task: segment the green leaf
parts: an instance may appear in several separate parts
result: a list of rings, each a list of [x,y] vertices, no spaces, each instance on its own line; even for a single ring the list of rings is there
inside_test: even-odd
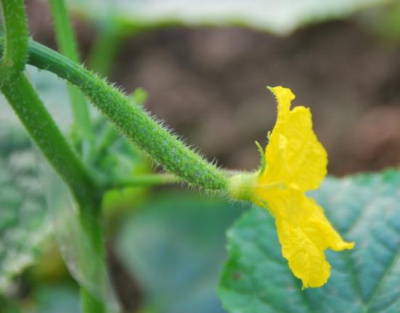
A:
[[[4,121],[0,125],[0,247],[0,294],[6,290],[12,282],[13,278],[34,262],[38,254],[40,245],[47,237],[51,231],[41,185],[38,180],[37,154],[33,149],[27,136],[21,128]]]
[[[35,312],[38,313],[77,313],[81,312],[80,308],[79,293],[79,289],[73,286],[66,284],[55,284],[53,285],[47,285],[38,287],[34,292]]]
[[[80,307],[79,290],[77,286],[76,286],[67,282],[65,283],[42,284],[38,285],[30,286],[30,295],[23,298],[23,299],[15,297],[8,299],[0,298],[1,313],[80,313],[81,311]]]
[[[79,222],[78,210],[71,194],[66,186],[31,144],[26,132],[4,98],[0,95],[0,255],[0,294],[11,282],[13,277],[35,262],[40,243],[55,229],[55,236],[60,246],[63,257],[71,273],[78,282],[85,286],[96,296],[101,293],[98,282],[89,281],[81,269],[82,264],[78,256],[79,247],[83,247],[87,250],[89,246],[87,240],[78,226]],[[101,147],[105,153],[101,153],[98,159],[94,160],[96,167],[102,171],[99,176],[111,177],[121,175],[127,176],[148,168],[143,168],[144,157],[126,139],[119,139],[118,134],[115,139]],[[55,75],[28,66],[28,73],[51,115],[64,132],[69,131],[72,120],[65,83],[57,80]],[[99,133],[105,125],[99,121]],[[115,205],[116,200],[112,199],[107,205]]]
[[[211,0],[194,1],[182,0],[120,0],[116,1],[96,0],[81,1],[77,0],[68,0],[71,6],[92,19],[99,21],[107,21],[110,16],[129,27],[161,25],[172,23],[195,26],[202,25],[214,25],[218,26],[231,25],[241,25],[269,31],[280,35],[290,33],[300,26],[315,21],[342,18],[364,8],[394,1],[388,0],[324,0],[322,4],[320,0],[293,0],[289,1],[273,0],[244,0],[240,1],[222,0],[217,1]]]
[[[4,98],[0,94],[0,294],[10,287],[14,278],[26,268],[34,263],[39,255],[42,243],[48,238],[52,231],[51,224],[48,215],[47,204],[45,200],[41,169],[39,165],[44,162],[40,154],[33,145],[26,131]],[[45,72],[41,72],[28,65],[27,70],[28,74],[59,126],[65,130],[69,129],[72,119],[68,104],[68,98],[65,83],[57,80],[55,75]]]
[[[31,142],[27,133],[5,99],[0,94],[0,294],[6,290],[12,282],[13,278],[35,262],[43,242],[52,233],[51,224],[48,217],[47,205],[44,196],[44,191],[40,177],[41,175],[38,164],[43,161]],[[46,103],[49,110],[63,130],[69,129],[72,119],[68,106],[68,98],[65,83],[57,80],[55,75],[27,66],[28,77],[33,81],[36,88]]]
[[[133,101],[134,105],[137,105],[143,107],[148,98],[148,93],[142,88],[136,88],[132,94]]]
[[[146,306],[150,308],[152,312],[175,313],[204,313],[220,313],[224,312],[217,297],[216,288],[218,277],[225,256],[225,230],[244,209],[239,205],[233,206],[225,201],[181,194],[168,194],[157,198],[129,218],[117,237],[116,247],[121,260],[139,283],[145,293]]]
[[[400,310],[400,222],[400,171],[389,170],[382,173],[358,175],[341,179],[327,178],[320,189],[311,195],[324,207],[326,214],[332,223],[345,239],[356,242],[355,250],[340,252],[327,251],[327,257],[332,266],[331,276],[327,284],[321,288],[301,290],[301,282],[294,277],[288,267],[287,262],[281,255],[281,248],[277,238],[273,219],[263,208],[255,207],[244,215],[229,232],[229,258],[223,271],[219,287],[219,294],[225,308],[230,312],[252,313],[287,312],[299,313],[304,312],[355,312],[377,312],[394,313]]]

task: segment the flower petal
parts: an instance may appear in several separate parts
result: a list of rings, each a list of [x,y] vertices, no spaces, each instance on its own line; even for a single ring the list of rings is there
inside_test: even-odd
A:
[[[290,106],[294,96],[290,90],[279,86],[270,89],[276,97],[278,102],[278,117],[277,122],[271,134],[269,143],[266,149],[266,159],[267,167],[260,179],[261,183],[265,181],[272,182],[281,182],[288,186],[303,191],[312,190],[318,188],[326,174],[327,158],[327,154],[321,143],[318,140],[312,128],[311,111],[307,108],[300,106],[290,111]]]
[[[280,242],[282,246],[282,254],[287,259],[291,270],[296,277],[302,280],[303,288],[314,287],[320,287],[325,284],[330,276],[330,265],[326,260],[323,251],[317,248],[309,238],[298,228],[294,227],[282,219],[278,218],[276,221],[276,225]]]
[[[321,207],[312,199],[307,197],[298,190],[282,189],[280,190],[272,190],[262,195],[262,198],[268,203],[268,207],[272,213],[274,215],[279,239],[282,246],[282,254],[288,261],[291,269],[294,275],[302,280],[304,287],[320,287],[326,282],[330,275],[330,264],[325,260],[324,250],[330,248],[336,251],[354,248],[354,243],[345,242],[336,231],[327,219]]]
[[[329,248],[335,251],[342,251],[346,249],[353,249],[355,244],[352,242],[345,242],[326,217],[324,213],[322,208],[316,203],[314,199],[307,197],[303,195],[302,200],[302,206],[304,213],[307,217],[302,219],[304,222],[301,227],[309,238],[312,238],[313,242],[317,245],[319,249],[325,249]]]

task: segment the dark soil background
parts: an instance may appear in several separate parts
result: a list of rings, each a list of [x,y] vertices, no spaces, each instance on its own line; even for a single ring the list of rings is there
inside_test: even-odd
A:
[[[199,148],[208,159],[217,161],[222,166],[235,169],[253,169],[259,165],[259,157],[254,141],[266,144],[266,132],[272,129],[276,116],[275,100],[265,87],[279,85],[290,87],[297,97],[294,103],[311,107],[314,118],[314,128],[329,153],[329,173],[339,175],[363,171],[377,170],[400,164],[400,50],[398,46],[385,43],[370,32],[353,21],[336,21],[312,26],[301,30],[284,39],[266,33],[238,28],[206,28],[190,29],[181,27],[153,30],[137,34],[123,41],[109,79],[129,92],[140,86],[149,92],[149,98],[146,107],[156,116],[161,119],[190,144]],[[54,47],[54,42],[50,20],[46,6],[35,1],[29,12],[31,32],[35,39]],[[94,27],[75,17],[75,26],[83,53],[87,54],[96,34]]]

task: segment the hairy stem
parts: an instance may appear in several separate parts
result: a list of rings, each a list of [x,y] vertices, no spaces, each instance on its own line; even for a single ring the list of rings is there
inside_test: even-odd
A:
[[[13,79],[19,72],[23,71],[27,60],[28,52],[28,32],[25,8],[23,0],[1,0],[2,18],[4,26],[5,32],[4,50],[0,64],[0,87],[7,81]]]
[[[107,116],[126,137],[135,142],[148,153],[157,162],[173,173],[194,185],[213,190],[226,190],[227,184],[226,176],[212,164],[209,163],[192,150],[185,146],[183,142],[173,135],[163,126],[140,108],[132,104],[132,100],[123,94],[114,87],[109,85],[102,79],[54,51],[34,42],[30,42],[29,49],[30,54],[29,63],[41,69],[48,70],[78,86],[83,92],[101,112]]]
[[[80,59],[76,41],[68,16],[66,6],[64,0],[50,0],[50,7],[54,25],[57,44],[61,53],[75,63],[80,63]],[[87,102],[84,96],[77,87],[69,85],[68,89],[70,97],[75,124],[79,135],[82,140],[82,154],[85,160],[89,160],[94,144],[94,136],[91,123],[89,110]]]

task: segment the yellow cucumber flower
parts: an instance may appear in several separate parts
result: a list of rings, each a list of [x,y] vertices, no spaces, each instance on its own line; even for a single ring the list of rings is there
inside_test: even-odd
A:
[[[291,102],[295,97],[290,89],[279,86],[270,89],[277,99],[278,105],[278,114],[277,121],[269,137],[269,143],[266,148],[262,167],[259,172],[252,174],[243,174],[234,176],[230,179],[229,190],[233,197],[252,201],[258,205],[267,208],[274,217],[283,257],[287,259],[294,276],[302,280],[303,288],[312,287],[320,287],[326,283],[330,275],[330,266],[325,257],[324,250],[330,248],[335,251],[354,248],[354,243],[345,242],[333,227],[324,214],[323,210],[313,199],[306,196],[305,192],[319,187],[327,172],[327,153],[313,131],[311,115],[309,108],[298,106],[291,110]]]

